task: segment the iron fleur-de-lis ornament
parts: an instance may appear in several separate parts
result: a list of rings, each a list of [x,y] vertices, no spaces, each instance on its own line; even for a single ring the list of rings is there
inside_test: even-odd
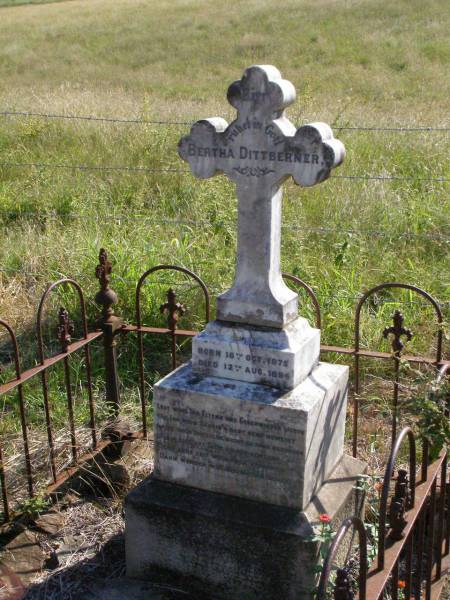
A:
[[[68,311],[63,307],[61,307],[58,314],[58,323],[57,332],[59,341],[60,341],[62,352],[67,352],[70,344],[72,340],[72,336],[74,333],[74,325],[72,320],[70,320]]]
[[[403,327],[404,317],[400,311],[396,310],[392,318],[394,325],[389,327],[386,327],[383,332],[383,337],[387,339],[389,335],[392,335],[393,337],[391,344],[395,356],[399,356],[404,348],[404,344],[401,339],[404,335],[409,342],[412,339],[413,335],[412,331]]]
[[[160,307],[160,312],[167,315],[168,329],[175,331],[179,317],[184,315],[186,312],[186,306],[176,301],[176,295],[173,289],[169,289],[167,293],[167,302],[162,304]]]

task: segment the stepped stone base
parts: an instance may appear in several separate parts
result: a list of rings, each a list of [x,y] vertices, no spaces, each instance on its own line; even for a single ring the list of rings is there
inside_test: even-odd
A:
[[[155,450],[155,477],[165,481],[292,508],[303,509],[321,486],[343,455],[343,449],[348,379],[348,367],[320,362],[306,379],[293,390],[287,392],[266,386],[212,377],[199,377],[193,372],[190,364],[183,365],[155,385],[154,396]]]
[[[212,376],[241,381],[266,385],[287,390],[292,389],[301,383],[318,363],[320,351],[320,330],[311,327],[305,318],[299,317],[280,330],[228,323],[220,321],[213,321],[207,324],[206,328],[192,340],[192,363],[194,373],[203,376]]]
[[[304,511],[261,503],[159,481],[152,476],[143,482],[128,495],[125,503],[127,577],[176,586],[193,594],[195,598],[210,598],[228,600],[312,600],[315,581],[313,567],[317,559],[318,546],[309,540],[320,514],[327,512],[335,526],[349,514],[361,514],[362,500],[355,490],[358,475],[365,471],[364,463],[345,455],[322,488]]]

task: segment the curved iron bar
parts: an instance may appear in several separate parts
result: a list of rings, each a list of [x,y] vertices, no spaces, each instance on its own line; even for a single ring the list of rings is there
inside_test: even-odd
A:
[[[206,324],[210,319],[210,296],[206,285],[200,277],[193,272],[186,268],[174,265],[158,265],[145,271],[139,280],[136,289],[135,304],[136,302],[136,320],[139,351],[139,365],[140,387],[142,425],[144,437],[147,433],[147,423],[146,410],[145,389],[144,360],[143,333],[141,330],[142,322],[141,299],[141,291],[146,279],[155,272],[164,270],[180,272],[195,280],[203,291],[205,303],[205,318]],[[171,330],[172,338],[172,360],[174,364],[174,347],[176,351],[176,335],[175,331],[176,323]]]
[[[390,484],[393,476],[396,459],[405,437],[408,437],[409,445],[409,485],[410,497],[408,509],[414,508],[415,498],[416,472],[416,446],[414,433],[410,427],[405,427],[398,436],[392,448],[387,466],[385,472],[380,502],[379,515],[378,554],[378,569],[384,569],[385,544],[387,511]]]
[[[28,430],[24,396],[22,386],[20,383],[17,388],[21,424],[22,436],[27,477],[27,485],[29,498],[32,498],[34,494],[31,461],[29,449]],[[11,326],[5,321],[0,318],[0,326],[4,328],[8,332],[13,348],[14,363],[16,376],[16,380],[20,380],[22,372],[19,348],[16,335]]]
[[[443,379],[448,375],[448,371],[450,370],[450,363],[445,364],[440,367],[436,381],[437,384],[440,384]]]
[[[180,272],[194,279],[199,285],[201,287],[204,294],[205,302],[205,321],[208,322],[210,318],[210,299],[208,290],[206,285],[200,277],[193,272],[186,268],[174,265],[158,265],[147,270],[139,279],[136,290],[136,323],[138,327],[141,327],[141,306],[140,301],[141,289],[148,276],[155,272],[162,270],[171,270]]]
[[[81,309],[83,335],[84,339],[88,339],[88,331],[86,313],[86,306],[82,289],[80,285],[75,280],[68,278],[63,278],[49,285],[42,296],[38,307],[37,316],[37,337],[39,358],[43,366],[45,362],[45,356],[42,329],[42,320],[44,307],[47,300],[52,291],[56,288],[63,285],[68,285],[74,288],[77,292]],[[55,454],[49,398],[47,371],[45,368],[41,373],[45,415],[48,441],[50,453],[50,463],[53,481],[56,482],[57,475],[55,459]],[[66,357],[64,361],[69,408],[73,458],[76,462],[76,451],[75,434],[73,418],[73,408],[71,405],[71,395],[69,390],[70,380],[68,358]],[[93,440],[96,440],[95,431],[95,425],[92,421],[92,409],[93,403],[91,390],[89,385],[89,402],[91,413],[91,426],[93,434]],[[90,358],[89,351],[86,351],[86,365],[88,376],[88,382],[91,382],[90,369]]]
[[[315,311],[315,325],[317,329],[321,329],[321,310],[319,302],[312,288],[305,282],[299,278],[294,275],[286,273],[282,273],[282,277],[291,281],[305,290],[313,303]]]
[[[429,447],[429,443],[427,439],[423,438],[422,466],[421,473],[421,477],[422,481],[426,481],[428,475]],[[446,363],[440,367],[435,383],[438,385],[442,382],[444,378],[448,376],[448,372],[450,367],[450,363]],[[446,412],[448,417],[450,406],[450,401],[447,405]]]
[[[322,571],[319,583],[317,596],[318,600],[325,600],[326,596],[327,588],[334,561],[338,551],[344,539],[351,527],[358,531],[359,543],[359,575],[358,579],[359,595],[359,600],[366,600],[366,585],[368,565],[367,558],[367,535],[364,524],[361,519],[355,516],[351,516],[343,521],[336,534],[329,549],[323,565]]]
[[[85,302],[83,292],[81,287],[75,280],[68,278],[63,278],[49,285],[42,296],[39,305],[37,315],[37,333],[39,357],[42,365],[45,359],[44,353],[44,349],[42,331],[42,314],[45,303],[50,294],[55,288],[65,284],[67,284],[75,288],[78,295],[81,309],[83,334],[84,339],[87,339],[88,333]]]
[[[352,436],[353,456],[357,457],[357,443],[359,410],[359,403],[358,396],[360,389],[359,364],[361,310],[368,298],[383,289],[393,289],[393,288],[409,290],[422,296],[433,306],[439,326],[437,334],[436,363],[439,363],[442,359],[443,331],[441,326],[443,322],[443,313],[437,301],[426,291],[414,285],[397,282],[387,282],[376,286],[365,292],[358,302],[355,312],[355,338],[354,345],[355,389],[353,419],[353,431]],[[394,414],[394,418],[396,421],[396,414]]]
[[[10,325],[4,320],[0,319],[0,326],[7,330],[8,334],[9,334],[10,340],[13,346],[14,364],[15,366],[16,378],[20,380],[21,375],[21,371],[20,356],[17,338],[14,331]]]

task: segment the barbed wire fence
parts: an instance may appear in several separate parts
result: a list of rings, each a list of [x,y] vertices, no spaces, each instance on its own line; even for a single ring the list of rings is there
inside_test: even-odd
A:
[[[173,168],[169,167],[164,168],[137,166],[110,166],[88,165],[62,164],[55,163],[17,162],[0,162],[0,167],[12,168],[17,167],[30,167],[87,171],[120,171],[157,173],[177,173],[186,175],[190,175],[190,171],[186,169]],[[441,177],[429,178],[411,176],[367,175],[331,175],[329,179],[358,180],[395,181],[412,181],[446,183],[450,182],[450,178]]]
[[[334,292],[331,296],[325,296],[320,294],[320,290],[315,290],[318,295],[321,305],[324,306],[333,302],[337,296],[341,300],[346,300],[359,301],[365,293],[351,294],[339,291],[336,295]],[[393,298],[377,298],[373,301],[375,305],[381,305],[385,304],[392,305],[414,305],[429,308],[431,304],[415,300],[404,300]],[[36,272],[30,269],[20,268],[0,268],[0,273],[11,274],[14,276],[21,275],[31,277],[36,277]],[[136,286],[138,280],[125,277],[117,273],[112,273],[112,279],[116,284],[119,282]],[[168,286],[170,281],[157,279],[144,282],[146,286]],[[80,272],[75,274],[71,273],[70,276],[80,281],[90,278],[89,274],[84,272]],[[209,292],[213,294],[220,294],[226,291],[226,287],[208,286]],[[193,290],[198,288],[190,282],[177,282],[177,288],[185,287]],[[450,301],[435,299],[441,307],[450,307]],[[58,272],[58,277],[62,277],[69,276],[69,274]]]
[[[139,118],[120,118],[107,116],[81,115],[71,115],[29,111],[21,111],[5,110],[0,112],[0,117],[35,118],[61,120],[102,122],[112,124],[125,124],[171,126],[191,126],[195,121],[169,120],[150,120]],[[63,169],[85,171],[160,173],[172,173],[189,174],[189,170],[172,167],[155,167],[116,165],[93,165],[40,162],[29,162],[1,161],[0,167],[7,168],[36,168]],[[337,131],[391,132],[418,133],[445,133],[450,131],[450,127],[427,126],[423,125],[411,127],[405,126],[389,126],[385,127],[353,125],[337,126],[333,127]],[[331,179],[379,181],[406,181],[444,183],[450,182],[450,178],[443,176],[432,177],[406,176],[375,174],[340,174],[331,176]]]
[[[0,112],[0,118],[37,118],[51,120],[61,120],[104,123],[109,124],[171,126],[190,126],[196,121],[172,120],[158,120],[138,118],[120,118],[108,116],[57,114],[45,112],[4,110]],[[0,168],[25,168],[73,170],[91,172],[123,172],[191,175],[189,170],[172,167],[153,167],[118,165],[102,165],[70,164],[46,162],[29,162],[1,161]],[[336,233],[367,237],[399,238],[430,240],[448,244],[450,239],[440,234],[409,232],[390,232],[372,229],[362,230],[325,227],[311,227],[299,225],[283,225],[283,230],[320,234],[332,234]],[[114,213],[98,215],[85,215],[69,212],[43,211],[0,210],[0,216],[11,218],[32,218],[61,220],[68,219],[85,220],[89,222],[102,219],[130,222],[152,222],[151,218],[144,214],[120,214]],[[450,131],[450,127],[421,125],[412,127],[402,125],[385,127],[366,125],[333,125],[334,131],[440,134],[445,134]],[[330,179],[353,181],[376,181],[385,182],[394,181],[439,183],[445,185],[450,182],[450,178],[442,176],[432,177],[386,175],[380,174],[350,174],[348,175],[332,175]],[[202,220],[158,219],[158,224],[176,225],[180,226],[226,228],[227,223]],[[29,269],[17,268],[0,268],[0,273],[11,275],[22,275],[35,277],[36,273]],[[358,301],[362,295],[339,293],[339,298]],[[387,300],[383,302],[406,304],[424,304],[416,301]],[[136,284],[134,280],[115,276],[125,283]],[[441,306],[450,305],[450,301],[440,301]],[[224,291],[211,289],[212,293]],[[163,282],[152,282],[156,285]],[[81,278],[86,275],[80,273]]]
[[[9,217],[16,219],[23,217],[31,218],[57,220],[74,219],[88,222],[110,220],[114,221],[141,222],[157,225],[163,224],[193,227],[212,227],[222,229],[235,224],[222,221],[195,220],[185,219],[158,219],[156,223],[153,218],[148,215],[139,213],[106,213],[90,215],[84,215],[79,213],[50,211],[34,211],[4,210],[0,209],[0,216]],[[429,240],[434,240],[445,243],[450,243],[450,238],[443,235],[405,231],[401,232],[396,231],[390,232],[372,229],[359,230],[355,229],[331,227],[317,227],[283,224],[283,230],[324,234],[333,233],[367,237],[375,236],[389,238],[411,238]]]
[[[145,124],[174,126],[177,125],[191,125],[197,121],[192,120],[190,121],[168,120],[152,120],[133,118],[102,117],[91,115],[71,115],[24,111],[1,111],[0,116],[5,117],[33,117],[49,119],[53,119],[91,121],[111,123],[136,124]],[[345,126],[337,126],[332,128],[339,131],[370,131],[413,132],[450,132],[450,127],[425,126],[425,125],[412,127],[406,126],[387,126],[389,127],[351,125]]]

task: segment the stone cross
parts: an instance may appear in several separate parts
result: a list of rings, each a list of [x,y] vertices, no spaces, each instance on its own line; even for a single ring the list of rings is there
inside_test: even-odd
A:
[[[281,203],[283,181],[290,176],[301,186],[312,186],[328,178],[331,170],[343,161],[345,153],[343,144],[333,137],[332,129],[324,123],[312,123],[296,129],[284,114],[284,109],[295,100],[295,89],[289,81],[282,79],[280,72],[274,66],[250,66],[244,73],[242,79],[231,84],[227,96],[230,103],[237,111],[237,118],[229,125],[223,118],[213,118],[197,121],[192,127],[189,135],[179,141],[179,155],[189,163],[192,173],[199,178],[208,178],[222,172],[236,183],[238,201],[238,242],[236,275],[232,288],[217,298],[217,319],[221,320],[282,329],[297,317],[297,295],[283,283],[280,266]]]

